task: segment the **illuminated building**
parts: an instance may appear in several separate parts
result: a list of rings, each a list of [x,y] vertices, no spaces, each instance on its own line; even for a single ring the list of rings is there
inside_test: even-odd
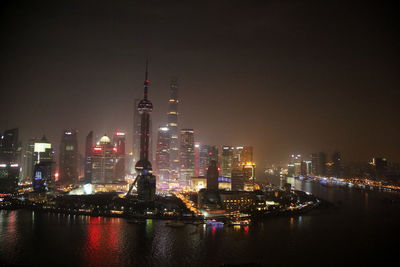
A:
[[[323,152],[319,152],[321,153],[314,153],[311,155],[312,167],[312,174],[316,176],[326,176],[327,174],[327,167],[326,165],[327,161],[327,157],[325,153]]]
[[[385,178],[386,175],[388,171],[388,161],[386,157],[377,157],[372,159],[372,166],[374,166],[375,170],[375,176],[380,179]]]
[[[93,147],[92,162],[92,184],[100,184],[113,183],[115,175],[116,155],[116,150],[111,142],[110,138],[105,135],[100,140],[99,144]]]
[[[93,131],[90,131],[86,138],[85,149],[85,159],[84,174],[84,178],[87,183],[91,183],[92,179],[92,166],[93,146]]]
[[[255,175],[255,163],[253,162],[245,162],[247,163],[243,165],[243,172],[244,186],[244,190],[246,191],[250,191],[254,190],[254,186],[256,178]]]
[[[178,91],[178,84],[176,78],[170,82],[170,92],[169,105],[167,117],[167,126],[169,129],[170,139],[171,137],[169,149],[170,171],[170,181],[174,184],[178,184],[179,171],[180,167],[179,141],[178,114],[179,116],[178,109],[179,104]]]
[[[231,181],[231,190],[234,191],[240,191],[244,190],[244,173],[243,168],[239,169],[240,168],[236,168],[232,170]]]
[[[216,161],[212,160],[211,162],[210,160],[210,164],[207,171],[207,189],[215,190],[218,189],[218,182],[219,172]]]
[[[190,186],[191,190],[196,191],[194,192],[199,192],[201,189],[206,188],[207,188],[207,178],[205,177],[191,177],[190,180]]]
[[[163,185],[169,185],[170,165],[169,152],[170,154],[170,137],[169,128],[167,127],[160,127],[158,130],[157,144],[156,153],[156,167],[158,180],[158,184]]]
[[[197,177],[199,176],[199,172],[200,156],[200,142],[195,142],[194,147],[194,156],[195,154],[194,163],[194,176]]]
[[[65,130],[62,136],[60,145],[59,168],[59,183],[66,185],[78,182],[78,153],[77,130]]]
[[[294,177],[295,176],[299,176],[301,173],[302,158],[301,155],[293,155],[295,154],[291,155],[289,164],[288,165],[288,176]]]
[[[31,181],[33,176],[34,158],[34,150],[35,144],[38,140],[34,138],[30,138],[32,139],[29,139],[25,146],[23,151],[22,164],[22,181],[24,182]]]
[[[184,187],[188,185],[189,178],[194,176],[194,161],[195,157],[194,152],[194,133],[193,129],[182,129],[180,132],[180,147],[179,151],[180,159],[180,163],[179,182],[180,186]]]
[[[123,132],[116,132],[113,138],[114,147],[115,155],[116,155],[115,160],[115,176],[113,180],[115,182],[121,182],[125,181],[125,157],[126,159],[125,152],[125,148],[126,140],[125,135],[127,135]]]
[[[218,162],[218,148],[214,146],[209,145],[199,144],[198,168],[198,172],[199,176],[206,176],[208,166],[209,166],[211,160]]]
[[[231,177],[232,168],[233,162],[234,147],[224,145],[223,147],[222,145],[221,156],[221,164],[222,176],[225,177]]]
[[[19,165],[15,163],[12,164],[8,163],[1,163],[0,166],[0,194],[11,194],[16,192],[18,184],[19,172]]]
[[[0,193],[15,193],[17,188],[20,172],[20,158],[21,146],[18,141],[18,134],[19,132],[17,128],[9,130],[6,130],[3,135],[0,136]]]
[[[50,186],[54,179],[55,166],[54,157],[54,151],[51,144],[44,135],[41,140],[34,143],[34,152],[32,184],[33,188],[35,192],[43,192],[47,191],[49,186]]]
[[[332,161],[331,172],[330,171],[331,176],[336,177],[342,177],[343,174],[342,169],[342,163],[341,154],[337,151],[333,153],[332,157]]]
[[[146,69],[144,85],[144,95],[143,99],[139,102],[138,106],[138,110],[141,116],[140,144],[140,157],[139,161],[135,165],[136,172],[138,175],[135,181],[131,186],[128,192],[129,195],[135,182],[137,184],[137,191],[139,199],[145,201],[153,201],[155,197],[156,179],[152,172],[152,166],[149,160],[150,138],[150,114],[153,108],[153,106],[150,100],[148,100],[148,88],[149,84],[147,62],[146,65]]]
[[[231,178],[227,177],[218,177],[218,189],[223,190],[231,190],[232,188]]]

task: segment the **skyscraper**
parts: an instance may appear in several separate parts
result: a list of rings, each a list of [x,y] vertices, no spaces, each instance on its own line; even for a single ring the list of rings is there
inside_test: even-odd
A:
[[[34,160],[34,152],[35,144],[38,140],[35,138],[30,138],[24,147],[23,151],[22,168],[22,181],[24,182],[31,181],[33,176]]]
[[[207,171],[207,189],[216,190],[218,189],[218,181],[219,173],[217,165],[217,161],[213,160],[211,161]]]
[[[18,128],[5,131],[0,140],[0,193],[13,193],[16,191],[19,177],[20,163],[20,157],[21,146],[18,141]]]
[[[40,140],[34,143],[34,152],[32,185],[35,192],[44,192],[48,190],[48,188],[54,180],[55,163],[54,160],[54,151],[51,144],[44,135]]]
[[[234,147],[230,146],[223,145],[221,151],[221,164],[222,176],[225,177],[231,177],[232,167],[233,163]]]
[[[155,197],[156,181],[155,177],[152,172],[152,166],[149,160],[150,138],[150,114],[153,108],[153,106],[150,100],[148,100],[148,88],[149,84],[148,75],[148,66],[146,61],[146,69],[144,85],[144,95],[143,99],[139,102],[138,106],[138,110],[141,116],[140,146],[140,160],[136,163],[135,168],[138,175],[134,183],[137,183],[137,191],[139,199],[145,201],[153,201]],[[128,193],[128,195],[131,191],[132,187],[131,187]]]
[[[206,176],[207,172],[207,169],[209,165],[212,160],[216,161],[218,166],[218,148],[215,146],[210,145],[200,144],[199,148],[198,171],[198,176]]]
[[[343,173],[342,170],[342,166],[341,155],[339,152],[335,151],[332,156],[332,161],[331,172],[332,176],[337,177],[341,177]]]
[[[65,130],[63,133],[60,145],[59,170],[59,182],[65,185],[75,183],[78,181],[78,152],[77,131],[75,130]]]
[[[179,182],[180,186],[187,186],[190,178],[194,176],[194,162],[195,158],[194,149],[194,133],[193,129],[182,129],[180,132],[180,147],[179,149],[180,161]]]
[[[158,184],[163,185],[169,185],[170,167],[170,161],[169,157],[170,151],[170,137],[169,128],[167,127],[160,127],[158,130],[157,144],[156,153],[156,167],[158,178]]]
[[[92,184],[110,184],[114,182],[116,161],[116,149],[111,142],[110,138],[108,136],[104,135],[100,140],[99,144],[93,147],[92,162]]]
[[[90,183],[91,183],[92,179],[92,166],[93,146],[93,131],[90,131],[86,138],[85,147],[85,159],[84,172],[84,176],[85,182]]]
[[[115,161],[116,161],[114,182],[123,182],[125,179],[125,146],[126,142],[125,135],[127,135],[123,132],[116,132],[113,139],[114,146],[114,150],[116,155]]]
[[[167,115],[168,117],[167,122],[168,120],[167,126],[169,129],[170,139],[171,137],[169,150],[170,166],[170,178],[171,182],[177,184],[178,182],[180,163],[179,154],[179,141],[178,136],[179,132],[178,123],[178,107],[179,103],[178,94],[178,84],[176,79],[171,81],[170,88],[169,110]]]

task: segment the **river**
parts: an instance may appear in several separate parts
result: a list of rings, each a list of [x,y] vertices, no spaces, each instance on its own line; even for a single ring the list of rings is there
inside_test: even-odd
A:
[[[250,263],[273,266],[339,266],[349,265],[364,266],[372,265],[389,266],[396,259],[400,245],[398,232],[400,215],[399,193],[392,193],[330,187],[325,187],[316,183],[292,181],[296,189],[306,191],[330,202],[337,204],[337,208],[317,209],[301,216],[269,218],[246,227],[233,227],[211,228],[200,226],[188,225],[182,228],[170,228],[165,225],[165,221],[149,220],[143,225],[128,224],[125,219],[41,213],[24,210],[8,211],[0,211],[0,263],[7,265],[22,266],[212,266]],[[279,185],[279,179],[271,182]]]

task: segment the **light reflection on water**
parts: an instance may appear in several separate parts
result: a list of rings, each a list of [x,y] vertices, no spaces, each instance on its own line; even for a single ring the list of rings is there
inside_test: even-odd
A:
[[[399,205],[381,201],[391,195],[374,192],[366,192],[323,187],[317,184],[295,181],[295,187],[311,192],[322,198],[331,199],[333,203],[343,202],[337,209],[318,210],[299,216],[270,218],[246,227],[235,226],[213,227],[187,225],[181,228],[170,228],[165,225],[165,221],[147,219],[146,224],[128,224],[125,219],[53,214],[25,211],[0,211],[0,263],[21,265],[84,266],[174,266],[191,265],[195,266],[245,263],[253,262],[260,263],[292,265],[295,261],[306,262],[311,265],[317,265],[329,258],[332,263],[350,262],[341,251],[349,251],[358,256],[354,264],[361,265],[373,264],[375,260],[388,258],[395,253],[395,246],[385,245],[397,239],[393,234],[397,229],[397,223],[399,215]],[[367,252],[374,250],[374,256]]]

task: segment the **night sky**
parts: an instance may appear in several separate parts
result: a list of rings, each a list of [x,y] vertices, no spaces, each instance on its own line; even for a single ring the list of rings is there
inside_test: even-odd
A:
[[[22,141],[45,134],[58,147],[63,128],[76,128],[79,132],[79,140],[82,151],[86,134],[92,129],[98,137],[106,133],[110,135],[117,130],[126,130],[130,152],[132,134],[133,99],[142,95],[146,54],[150,62],[150,98],[155,107],[153,111],[153,135],[157,127],[166,123],[170,79],[178,76],[180,87],[180,128],[194,128],[196,141],[208,144],[254,145],[257,166],[286,161],[289,154],[325,151],[330,154],[335,150],[342,151],[343,161],[368,161],[374,156],[387,156],[390,161],[400,161],[399,76],[399,26],[395,20],[397,9],[384,1],[296,1],[22,1],[1,1],[0,131],[19,126]]]

